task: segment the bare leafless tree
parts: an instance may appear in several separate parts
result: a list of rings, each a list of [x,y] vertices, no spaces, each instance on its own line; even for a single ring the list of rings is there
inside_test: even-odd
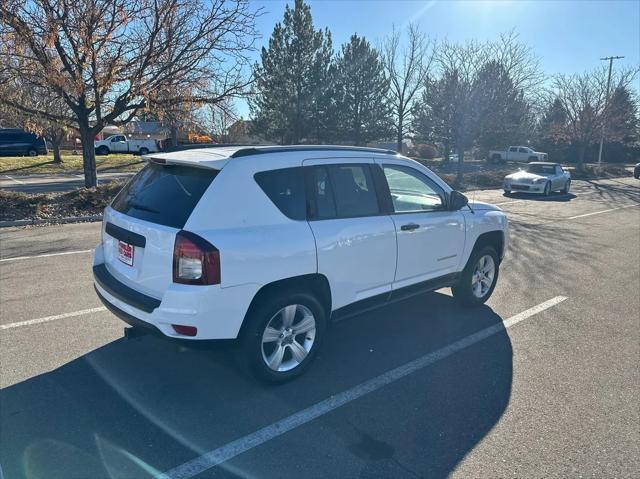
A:
[[[475,127],[477,122],[477,116],[473,106],[474,100],[474,88],[478,74],[489,58],[489,50],[486,44],[470,41],[464,44],[459,44],[443,41],[438,47],[437,51],[436,64],[440,74],[449,84],[449,98],[448,102],[451,110],[448,117],[452,123],[450,128],[454,145],[458,155],[457,182],[461,182],[464,168],[464,151],[473,145]]]
[[[219,143],[233,143],[237,142],[238,138],[231,138],[231,133],[228,128],[240,118],[236,111],[233,101],[229,99],[214,105],[210,105],[206,110],[205,119],[205,123]]]
[[[578,151],[578,167],[582,169],[586,150],[599,140],[603,126],[608,121],[607,108],[607,68],[602,67],[593,71],[582,74],[566,75],[556,75],[553,80],[552,89],[550,94],[560,102],[565,119],[563,124],[558,126],[558,133],[575,145]],[[612,77],[612,90],[618,87],[627,87],[637,76],[637,69],[627,69],[615,72]]]
[[[434,58],[433,43],[415,24],[409,24],[406,33],[407,37],[405,46],[402,46],[401,38],[402,32],[394,28],[391,34],[382,43],[382,57],[387,77],[389,81],[389,100],[392,107],[394,126],[397,142],[397,151],[401,152],[404,138],[409,129],[414,103],[425,84]]]
[[[95,164],[94,137],[108,124],[124,124],[145,108],[164,108],[188,102],[213,104],[231,95],[240,94],[248,84],[240,72],[256,37],[255,19],[259,12],[251,8],[247,0],[35,0],[0,0],[0,41],[4,46],[0,51],[0,79],[15,77],[42,88],[48,88],[68,105],[73,115],[55,115],[24,104],[14,97],[0,99],[7,105],[77,128],[81,136],[86,187],[92,187],[97,183]],[[176,95],[166,95],[167,88]]]
[[[23,110],[4,104],[0,99],[0,115],[5,121],[10,126],[24,129],[44,138],[52,146],[54,163],[62,163],[61,145],[70,130],[69,126],[64,122],[52,119],[56,117],[64,117],[72,114],[64,100],[53,94],[47,89],[39,88],[35,85],[19,82],[14,77],[13,81],[0,83],[0,98],[6,98],[19,99],[19,104],[27,106],[29,110],[47,112],[46,116],[32,113],[28,113]]]

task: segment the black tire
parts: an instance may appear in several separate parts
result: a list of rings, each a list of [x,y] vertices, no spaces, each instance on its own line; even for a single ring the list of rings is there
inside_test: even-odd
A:
[[[528,158],[528,162],[533,162],[538,161],[538,158],[534,156],[532,156]]]
[[[510,190],[505,189],[504,192],[505,195],[509,195],[513,192]]]
[[[545,197],[549,197],[551,194],[551,182],[547,182],[545,185],[544,193],[543,193]]]
[[[96,149],[96,154],[101,155],[108,155],[110,152],[109,148],[103,145]]]
[[[454,299],[464,306],[469,307],[473,307],[478,306],[486,302],[491,296],[496,286],[499,274],[499,258],[495,249],[490,246],[485,246],[474,250],[465,267],[456,285],[452,286],[452,291]],[[485,294],[479,297],[474,294],[473,290],[472,281],[476,266],[481,258],[488,255],[493,259],[495,271],[492,284]]]
[[[38,153],[36,149],[32,147],[27,150],[27,156],[33,157],[38,156]]]
[[[501,155],[497,154],[493,154],[495,155],[492,155],[491,159],[494,164],[500,163],[502,160],[502,159]]]
[[[142,155],[147,155],[149,152],[148,148],[144,147],[143,147],[139,149],[139,155],[144,156]]]
[[[567,180],[564,187],[561,191],[561,193],[566,194],[568,194],[570,190],[571,180]]]
[[[298,292],[288,291],[276,296],[266,298],[253,307],[246,319],[247,323],[243,328],[240,338],[239,359],[241,364],[260,380],[270,383],[282,383],[293,379],[303,374],[312,362],[324,338],[327,322],[325,309],[314,295],[306,292]],[[276,371],[267,365],[263,351],[262,337],[267,326],[274,317],[284,308],[290,305],[301,305],[309,309],[315,318],[315,338],[311,347],[303,361],[293,368],[286,371]],[[292,357],[291,349],[288,349],[288,353]]]

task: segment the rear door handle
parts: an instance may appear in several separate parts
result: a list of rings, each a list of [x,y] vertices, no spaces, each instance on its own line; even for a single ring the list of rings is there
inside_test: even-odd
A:
[[[408,224],[402,225],[401,228],[402,231],[412,231],[417,229],[421,226],[415,223],[410,223]]]

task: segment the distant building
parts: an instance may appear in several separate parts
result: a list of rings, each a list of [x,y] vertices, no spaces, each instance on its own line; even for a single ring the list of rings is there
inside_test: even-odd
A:
[[[163,122],[159,121],[132,121],[123,127],[123,133],[134,138],[145,138],[157,140],[164,140],[170,136],[169,128],[165,126]]]

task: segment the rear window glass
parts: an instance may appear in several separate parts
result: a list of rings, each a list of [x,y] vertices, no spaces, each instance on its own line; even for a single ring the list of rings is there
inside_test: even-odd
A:
[[[206,190],[217,174],[218,170],[185,167],[172,165],[164,166],[153,163],[149,163],[126,185],[113,201],[111,206],[117,211],[135,218],[179,229],[183,228],[188,218]]]
[[[330,167],[330,177],[333,189],[337,212],[337,217],[354,217],[374,215],[379,213],[379,208],[376,193],[374,189],[373,182],[368,165],[340,165]]]
[[[269,198],[282,213],[291,219],[298,220],[306,220],[306,197],[303,171],[301,167],[287,168],[257,173],[254,177],[257,183]]]

